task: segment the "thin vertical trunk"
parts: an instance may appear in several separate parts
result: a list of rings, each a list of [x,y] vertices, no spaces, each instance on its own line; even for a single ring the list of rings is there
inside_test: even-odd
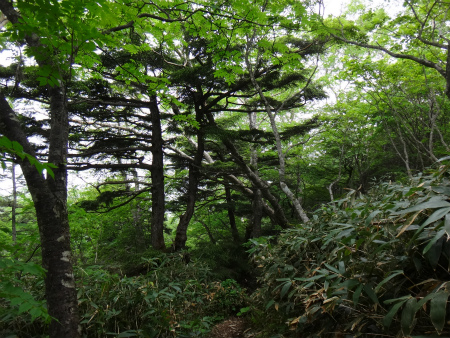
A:
[[[16,244],[16,217],[17,194],[16,187],[16,182],[15,167],[15,163],[12,163],[12,178],[13,192],[12,211],[12,239],[14,244]]]
[[[254,194],[254,198],[252,202],[252,208],[253,212],[252,221],[252,230],[250,238],[257,238],[261,236],[261,230],[262,214],[263,210],[262,197],[261,191],[260,189],[256,189]]]
[[[282,149],[281,138],[278,131],[275,118],[276,112],[272,111],[271,107],[268,101],[261,88],[257,82],[254,73],[253,68],[249,60],[249,56],[250,48],[253,48],[254,41],[252,36],[247,44],[247,50],[245,56],[245,62],[249,73],[250,79],[252,83],[259,95],[264,104],[265,109],[269,118],[271,128],[275,138],[278,158],[280,164],[278,169],[280,181],[280,185],[281,189],[286,195],[294,206],[296,212],[299,218],[305,223],[309,221],[309,219],[300,202],[295,196],[285,182],[285,155]]]
[[[254,195],[252,203],[252,211],[253,211],[251,219],[251,229],[250,238],[256,238],[261,236],[262,212],[262,196],[260,188],[254,188]],[[253,169],[257,172],[258,164],[258,159],[256,146],[253,142],[250,146],[250,164]],[[256,112],[251,112],[248,114],[249,120],[249,126],[250,130],[257,130],[256,121]],[[255,137],[252,137],[252,140],[255,141]]]
[[[145,250],[145,237],[143,220],[142,215],[142,208],[138,202],[133,210],[132,209],[132,214],[135,231],[135,245],[134,249],[136,253]],[[137,169],[132,169],[131,172],[133,179],[134,188],[136,192],[140,189],[138,174]]]
[[[161,125],[161,118],[159,109],[157,103],[157,99],[156,95],[153,95],[149,106],[151,114],[152,130],[152,167],[151,171],[152,185],[151,189],[152,199],[151,239],[151,244],[154,249],[161,250],[165,250],[164,233],[165,198],[163,150],[163,143]]]
[[[197,131],[197,147],[195,156],[193,162],[189,163],[189,179],[187,196],[188,194],[186,209],[185,213],[181,216],[177,227],[175,241],[174,239],[173,249],[177,251],[185,249],[187,238],[187,229],[194,212],[198,189],[199,180],[201,175],[200,170],[204,153],[204,133],[202,127],[203,112],[201,107],[196,106],[196,120],[199,124],[199,128]]]
[[[206,231],[211,243],[214,244],[216,244],[216,241],[209,227],[204,221],[197,219],[195,220],[202,224]]]
[[[447,51],[446,68],[445,75],[446,85],[446,89],[445,93],[450,100],[450,43],[447,44]],[[446,41],[448,42],[448,40]]]
[[[333,181],[332,181],[328,187],[329,194],[330,196],[330,200],[333,204],[334,209],[335,207],[335,205],[333,201],[334,201],[333,186],[340,181],[342,174],[342,162],[344,150],[344,145],[341,145],[339,161],[339,170],[337,178]]]
[[[236,223],[234,209],[234,203],[231,196],[231,190],[229,186],[230,185],[225,184],[224,186],[226,195],[227,209],[230,225],[231,233],[234,241],[238,243],[240,242],[240,238]]]

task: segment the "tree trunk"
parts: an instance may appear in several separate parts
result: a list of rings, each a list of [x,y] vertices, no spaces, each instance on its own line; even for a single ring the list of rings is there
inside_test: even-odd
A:
[[[197,131],[197,147],[195,156],[193,162],[189,163],[189,179],[187,196],[188,194],[187,204],[185,213],[180,218],[178,226],[177,225],[176,236],[173,245],[174,252],[185,249],[187,238],[187,229],[194,212],[197,197],[198,185],[201,176],[200,170],[204,153],[204,133],[202,127],[202,122],[203,112],[201,107],[196,106],[196,120],[199,124],[199,128]]]
[[[276,197],[270,192],[269,185],[262,179],[247,165],[242,157],[238,152],[236,148],[232,142],[228,139],[224,138],[222,141],[229,151],[234,158],[237,164],[243,169],[246,174],[248,178],[252,183],[255,188],[260,190],[263,197],[269,202],[272,207],[274,212],[273,215],[275,220],[278,225],[284,229],[289,227],[289,223],[285,215],[284,211],[278,201]]]
[[[262,203],[261,190],[257,188],[254,191],[254,195],[252,203],[252,211],[253,211],[251,219],[251,231],[248,238],[256,238],[261,236],[262,209]],[[250,164],[252,168],[256,171],[258,170],[258,159],[256,146],[252,143],[250,146]],[[251,112],[248,114],[249,120],[249,126],[250,130],[257,130],[256,119],[256,112]],[[255,135],[251,140],[256,141]]]
[[[49,157],[49,161],[58,166],[54,169],[55,179],[49,176],[46,180],[27,159],[19,161],[35,206],[42,250],[42,258],[43,266],[47,271],[45,282],[46,297],[49,315],[55,318],[50,324],[49,331],[49,338],[79,338],[78,326],[79,322],[76,291],[71,258],[70,236],[67,207],[67,176],[66,165],[68,125],[64,91],[60,88],[49,88],[51,103],[51,127]],[[22,145],[26,153],[35,156],[35,152],[28,141],[14,112],[9,105],[4,96],[0,94],[0,131],[11,140],[16,141]]]
[[[236,243],[239,243],[240,241],[239,233],[236,224],[234,209],[234,203],[231,196],[231,191],[230,187],[226,184],[224,184],[227,206],[227,211],[229,219],[230,224],[231,232],[233,239]]]
[[[46,298],[49,315],[55,318],[49,325],[49,338],[78,338],[80,334],[78,327],[79,321],[77,296],[71,258],[70,234],[67,207],[67,159],[68,133],[69,127],[66,95],[64,83],[60,82],[52,86],[48,85],[47,89],[50,100],[50,128],[48,161],[56,165],[53,179],[49,174],[46,180],[27,159],[19,161],[35,206],[41,242],[43,267],[47,270],[45,281]],[[35,156],[34,150],[31,146],[16,116],[3,95],[0,95],[0,131],[11,140],[16,141],[22,145],[26,153]],[[40,67],[48,67],[60,73],[60,66],[52,60],[53,53],[46,46],[41,44],[37,34],[25,35],[25,41],[34,53],[38,54],[43,58],[35,58]],[[11,1],[0,0],[0,9],[13,25],[17,25],[21,19],[19,14],[14,8]],[[59,74],[61,79],[63,74]]]
[[[270,208],[265,208],[268,212],[269,215],[272,215],[271,219],[277,224],[284,229],[289,227],[288,221],[283,210],[276,197],[270,192],[269,185],[255,173],[253,169],[248,165],[239,153],[234,145],[230,139],[226,137],[223,137],[222,140],[223,143],[230,153],[230,154],[234,159],[236,164],[238,164],[245,173],[247,177],[252,183],[255,188],[260,189],[263,197],[269,202],[273,209],[273,213]],[[207,116],[210,125],[216,126],[213,115],[207,111],[206,117]]]
[[[216,241],[208,225],[203,221],[199,219],[196,219],[196,221],[203,225],[207,233],[209,239],[212,244],[216,244]]]
[[[12,177],[13,191],[12,212],[11,218],[12,228],[12,239],[14,244],[16,244],[16,234],[17,236],[16,227],[16,215],[17,197],[16,180],[15,169],[15,165],[16,165],[13,161],[12,166]]]
[[[279,169],[278,169],[280,181],[280,188],[286,195],[294,206],[296,212],[299,218],[305,223],[309,221],[309,219],[300,202],[295,196],[285,182],[285,155],[282,149],[281,140],[276,123],[275,116],[277,111],[273,111],[268,101],[261,88],[257,82],[255,78],[254,71],[249,60],[249,56],[250,48],[252,48],[254,42],[252,36],[247,44],[247,50],[245,56],[245,61],[250,78],[252,83],[259,95],[261,99],[264,104],[265,109],[268,115],[272,131],[275,137],[277,153],[279,161]]]
[[[165,199],[165,194],[163,152],[163,144],[160,112],[157,103],[157,99],[156,95],[153,95],[149,106],[151,114],[152,130],[152,166],[151,173],[152,185],[151,189],[152,199],[151,239],[151,244],[154,249],[161,250],[165,250],[164,233]]]
[[[252,230],[251,233],[250,238],[257,238],[261,236],[261,231],[262,213],[263,209],[261,189],[256,189],[254,194],[254,198],[252,202],[252,207],[253,213],[251,221]]]

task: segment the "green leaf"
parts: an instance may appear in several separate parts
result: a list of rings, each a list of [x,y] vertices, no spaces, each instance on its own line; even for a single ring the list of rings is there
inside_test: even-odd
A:
[[[415,315],[417,311],[416,304],[417,306],[417,302],[416,298],[413,297],[406,301],[405,307],[403,310],[401,318],[401,323],[402,331],[405,336],[409,336],[415,324]]]
[[[275,299],[274,301],[273,299],[269,301],[266,306],[266,310],[267,310],[275,303]]]
[[[417,211],[428,209],[433,209],[445,207],[450,207],[450,203],[443,200],[431,200],[433,201],[428,201],[403,210],[392,213],[394,215],[406,214],[407,213]]]
[[[364,290],[367,295],[372,301],[373,303],[378,304],[379,304],[378,298],[377,297],[373,289],[370,284],[365,284],[364,286]]]
[[[359,302],[359,298],[361,294],[362,290],[364,286],[363,284],[360,284],[356,289],[353,294],[353,302],[355,306],[356,307]]]
[[[450,208],[449,207],[447,208],[442,208],[437,210],[422,224],[421,228],[436,221],[440,219],[444,216],[448,214],[450,212]]]
[[[178,292],[181,293],[182,292],[181,288],[175,285],[169,285]]]
[[[421,299],[422,300],[418,301],[416,307],[417,311],[429,300],[435,297],[438,293],[431,293],[429,294]]]
[[[364,225],[369,226],[373,218],[377,215],[383,211],[380,210],[376,210],[372,212],[367,218]]]
[[[424,249],[423,252],[423,254],[426,254],[437,241],[438,240],[445,234],[445,230],[443,229],[442,229],[436,233],[436,234],[430,241]]]
[[[444,186],[432,186],[431,189],[435,192],[442,194],[444,194],[448,196],[450,196],[450,187]]]
[[[401,306],[406,302],[407,302],[407,299],[406,299],[392,306],[392,307],[390,310],[383,319],[383,325],[385,328],[389,328],[393,319],[395,315],[398,311]],[[409,300],[409,297],[408,298]]]
[[[442,252],[444,239],[443,237],[439,237],[434,243],[426,253],[425,255],[434,270],[437,266]]]
[[[407,300],[411,298],[411,295],[407,295],[405,296],[393,299],[389,299],[382,302],[385,304],[392,304],[403,300]]]
[[[376,287],[375,290],[376,293],[378,293],[382,286],[390,280],[395,277],[401,274],[403,274],[403,270],[394,270],[396,271],[392,271],[390,275],[382,280]]]
[[[132,337],[136,337],[137,335],[136,331],[125,331],[123,332],[118,334],[117,337],[117,338]]]
[[[33,304],[32,304],[29,302],[23,302],[19,307],[18,313],[20,314],[28,311],[32,308],[33,308]]]
[[[330,270],[338,274],[340,274],[339,270],[338,270],[332,266],[326,263],[323,264]]]
[[[290,288],[292,284],[292,283],[293,282],[289,281],[287,282],[286,282],[283,286],[281,290],[280,296],[281,300],[286,294]]]
[[[450,237],[450,214],[446,214],[444,222],[444,229],[448,237]]]
[[[445,324],[447,301],[449,295],[447,292],[441,291],[436,294],[436,296],[431,299],[430,306],[430,317],[433,324],[438,333],[441,334]]]

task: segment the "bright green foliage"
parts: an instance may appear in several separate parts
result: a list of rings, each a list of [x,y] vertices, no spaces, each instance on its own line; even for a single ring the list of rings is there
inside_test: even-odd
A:
[[[0,138],[0,152],[7,153],[18,157],[23,160],[26,158],[31,164],[35,166],[41,175],[44,170],[52,177],[54,177],[54,174],[51,168],[58,168],[54,164],[50,163],[42,163],[33,156],[24,152],[23,147],[18,142],[9,140],[5,135]],[[3,154],[0,158],[1,165],[3,169],[6,169],[5,161],[6,159]]]
[[[124,187],[118,184],[111,187],[106,187],[101,194],[91,189],[80,191],[73,189],[69,195],[69,217],[74,254],[81,264],[103,264],[126,269],[139,265],[141,256],[150,247],[150,219],[151,215],[148,194],[143,194],[132,201],[121,206],[123,199],[129,198]],[[113,209],[108,212],[96,212],[96,210],[108,210],[109,208]]]
[[[407,185],[387,183],[375,187],[364,196],[353,190],[344,198],[337,201],[339,208],[335,209],[332,205],[324,206],[315,212],[312,222],[300,228],[288,230],[279,238],[276,244],[271,239],[254,241],[250,250],[256,263],[262,268],[261,287],[253,296],[259,309],[266,308],[268,317],[274,315],[289,321],[291,328],[299,330],[312,336],[318,332],[342,332],[347,334],[380,333],[386,330],[392,334],[402,331],[404,335],[415,334],[424,334],[432,324],[437,333],[442,333],[449,287],[447,267],[450,263],[450,248],[446,241],[450,207],[450,171],[448,166],[444,166],[428,174],[416,177]]]
[[[33,333],[37,328],[42,329],[43,324],[48,324],[51,319],[47,312],[46,303],[43,297],[43,279],[45,275],[45,270],[40,266],[31,262],[25,263],[15,260],[0,258],[0,333],[3,337],[11,331],[20,336],[27,336]]]
[[[425,70],[408,60],[396,62],[347,45],[341,58],[336,44],[326,57],[326,75],[319,68],[320,84],[333,86],[338,80],[350,83],[352,89],[337,95],[338,103],[321,108],[320,116],[300,122],[300,114],[311,112],[309,102],[326,96],[319,85],[309,82],[311,58],[324,51],[325,35],[344,31],[345,37],[359,43],[372,43],[439,63],[445,54],[435,45],[424,46],[416,36],[420,28],[410,8],[396,18],[390,18],[383,9],[365,10],[363,6],[352,5],[349,13],[357,14],[355,21],[343,18],[322,22],[308,16],[309,2],[287,1],[174,2],[41,0],[16,2],[24,19],[18,32],[2,34],[12,42],[21,42],[26,34],[38,33],[54,64],[24,66],[22,83],[16,77],[16,67],[1,68],[3,80],[12,100],[26,97],[47,103],[46,85],[66,83],[70,114],[79,121],[71,126],[70,149],[84,154],[83,164],[118,164],[115,170],[126,171],[122,165],[151,162],[146,156],[152,147],[148,106],[149,95],[155,95],[161,111],[166,170],[167,244],[173,239],[173,226],[185,209],[188,170],[198,146],[198,130],[204,133],[207,157],[202,164],[195,212],[187,233],[191,262],[186,266],[186,252],[168,256],[150,251],[151,208],[147,167],[138,168],[142,183],[129,183],[130,173],[108,174],[108,186],[99,183],[95,191],[70,192],[75,196],[69,203],[72,245],[77,266],[79,300],[85,337],[182,337],[205,336],[216,322],[233,315],[251,314],[256,327],[263,322],[263,336],[291,329],[295,335],[360,334],[418,335],[428,331],[445,332],[450,249],[445,238],[450,235],[450,192],[447,167],[411,181],[408,186],[390,182],[368,190],[381,177],[405,179],[448,153],[448,102],[443,93],[444,80],[432,69]],[[244,62],[246,56],[267,101],[277,112],[276,120],[286,161],[286,182],[309,211],[330,199],[327,187],[340,199],[315,211],[312,222],[285,232],[277,239],[279,230],[265,216],[262,232],[274,236],[252,240],[251,254],[262,272],[252,306],[248,306],[245,292],[235,280],[257,286],[241,242],[254,212],[249,191],[257,190],[223,141],[231,139],[243,161],[249,161],[251,145],[258,151],[258,165],[251,169],[265,182],[293,225],[297,222],[284,193],[278,188],[280,165],[273,134],[263,103],[257,96]],[[37,230],[32,219],[15,248],[9,239],[9,223],[1,222],[1,254],[21,261],[0,261],[6,280],[0,280],[2,326],[28,337],[44,333],[47,317],[42,299],[42,270],[17,278],[31,268],[25,263],[37,243]],[[41,172],[53,168],[25,155],[20,145],[1,137],[0,150],[29,160]],[[424,0],[413,3],[421,19],[430,9],[443,34],[447,32],[442,2],[432,10]],[[47,140],[47,121],[31,121],[19,116],[32,133],[37,133]],[[421,36],[429,40],[444,43],[427,21]],[[257,111],[257,130],[249,130],[247,113]],[[239,240],[232,237],[229,213],[233,209]],[[29,47],[25,54],[40,61],[46,56]],[[299,39],[311,27],[320,39]],[[225,185],[231,188],[232,204],[225,200]],[[211,111],[211,116],[193,117],[196,111]],[[234,174],[241,186],[228,179]],[[15,93],[12,83],[24,92]]]

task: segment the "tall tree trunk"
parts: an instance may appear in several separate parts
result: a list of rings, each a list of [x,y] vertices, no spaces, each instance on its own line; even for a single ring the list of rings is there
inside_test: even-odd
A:
[[[199,127],[197,131],[197,147],[195,156],[193,162],[189,163],[189,179],[187,196],[188,194],[187,204],[185,213],[181,216],[177,227],[175,241],[174,239],[173,249],[177,251],[185,249],[187,238],[187,229],[194,212],[197,196],[198,186],[201,174],[200,170],[204,153],[204,134],[202,124],[203,112],[202,107],[196,106],[196,121],[199,123]]]
[[[78,325],[79,321],[76,292],[71,257],[70,237],[67,206],[67,173],[66,169],[67,145],[67,112],[64,102],[64,92],[59,88],[49,88],[51,99],[51,128],[49,155],[49,161],[57,165],[54,171],[55,179],[49,176],[46,180],[27,159],[19,161],[22,170],[35,206],[41,242],[43,267],[47,270],[45,282],[46,297],[49,315],[55,318],[50,324],[49,331],[49,338],[79,338]],[[19,142],[28,154],[35,156],[35,152],[28,141],[24,132],[21,127],[16,115],[9,105],[4,96],[0,94],[0,131],[11,140]]]
[[[281,189],[286,195],[294,206],[296,212],[299,218],[305,223],[310,221],[299,200],[292,192],[285,181],[285,155],[282,150],[281,139],[276,123],[275,117],[276,113],[272,109],[267,99],[258,83],[256,81],[253,68],[249,60],[249,53],[254,44],[254,36],[248,40],[247,49],[245,56],[245,61],[250,78],[252,83],[259,95],[263,103],[269,119],[273,134],[275,138],[278,158],[280,164],[278,169]]]
[[[252,203],[252,211],[253,211],[251,219],[251,233],[249,234],[249,238],[256,238],[261,236],[262,212],[262,196],[260,188],[254,188],[254,195]],[[253,142],[250,146],[250,164],[252,168],[256,171],[258,170],[258,159],[256,146]],[[249,120],[249,126],[250,130],[257,130],[256,119],[256,112],[251,112],[248,114]],[[256,141],[254,135],[251,140]]]
[[[16,244],[16,238],[17,234],[16,229],[16,215],[17,197],[16,180],[15,169],[15,165],[16,165],[13,161],[12,166],[12,177],[13,191],[12,212],[11,218],[12,232],[12,239],[14,244]]]
[[[161,125],[161,118],[159,109],[157,103],[157,99],[156,95],[152,95],[149,107],[151,112],[152,132],[152,166],[151,173],[152,185],[151,189],[152,199],[151,239],[151,244],[154,249],[161,250],[165,249],[164,234],[165,199],[165,194],[163,152],[163,143]]]
[[[69,126],[65,84],[60,81],[52,86],[48,85],[47,89],[50,100],[50,128],[48,161],[58,166],[54,171],[54,179],[49,174],[46,180],[27,160],[19,161],[35,206],[41,242],[43,267],[47,270],[45,281],[46,298],[49,315],[57,319],[51,321],[49,328],[49,338],[78,338],[80,334],[78,327],[79,321],[77,296],[71,258],[70,236],[67,206],[67,159]],[[35,156],[35,152],[31,146],[16,116],[3,95],[0,95],[0,131],[9,138],[20,143],[28,154]],[[39,57],[35,59],[40,67],[49,67],[59,73],[59,78],[64,78],[57,61],[52,60],[54,53],[41,43],[38,35],[25,35],[25,42]],[[0,0],[0,9],[13,25],[18,25],[20,21],[20,14],[14,9],[12,1]]]
[[[231,192],[231,190],[228,184],[224,184],[227,206],[227,211],[229,219],[230,227],[232,236],[234,241],[238,243],[240,242],[240,238],[236,223],[234,209],[235,211],[234,203],[232,199]]]
[[[249,166],[238,152],[236,148],[232,142],[229,139],[225,138],[221,140],[233,157],[238,165],[243,169],[247,177],[252,183],[255,189],[259,189],[262,195],[269,203],[272,206],[274,213],[272,214],[278,225],[283,228],[289,228],[289,223],[284,212],[276,197],[270,192],[269,185],[255,173],[253,169]]]
[[[261,236],[261,227],[262,217],[263,207],[261,190],[260,189],[256,189],[254,194],[254,198],[252,202],[252,209],[253,213],[251,221],[252,230],[251,233],[250,238],[257,238]]]

